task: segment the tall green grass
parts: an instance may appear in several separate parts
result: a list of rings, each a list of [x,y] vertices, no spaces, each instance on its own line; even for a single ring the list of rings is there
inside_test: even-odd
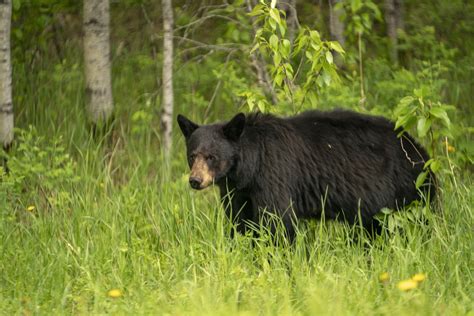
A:
[[[187,182],[187,169],[182,138],[176,132],[173,159],[167,167],[160,156],[155,96],[146,93],[153,90],[153,73],[122,66],[115,70],[114,92],[117,109],[117,119],[110,141],[93,139],[89,135],[83,110],[83,85],[80,67],[66,63],[55,67],[45,66],[42,73],[29,74],[27,69],[16,69],[15,88],[18,127],[33,125],[46,142],[59,137],[75,164],[72,168],[75,176],[46,187],[48,174],[34,174],[19,181],[23,189],[17,198],[0,193],[0,229],[0,314],[166,314],[225,315],[235,314],[304,315],[426,315],[438,314],[460,315],[473,314],[473,246],[472,180],[467,176],[453,184],[451,173],[440,175],[443,185],[440,210],[429,214],[429,223],[406,224],[403,230],[365,242],[351,239],[354,228],[331,222],[311,222],[300,225],[295,244],[277,245],[266,242],[264,231],[258,239],[247,236],[228,237],[232,228],[223,214],[216,189],[199,192],[191,191]],[[397,288],[397,282],[411,277],[414,273],[425,273],[428,278],[415,289],[405,292]],[[19,159],[26,159],[16,144],[11,154]],[[45,166],[54,158],[38,155],[37,160]],[[384,283],[379,281],[379,274],[389,272],[390,280]],[[120,289],[120,297],[112,298],[108,294],[111,289]],[[27,211],[28,206],[35,206],[34,211]]]

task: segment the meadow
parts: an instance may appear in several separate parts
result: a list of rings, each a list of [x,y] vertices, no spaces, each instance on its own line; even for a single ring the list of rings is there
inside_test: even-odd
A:
[[[393,66],[383,55],[386,51],[376,32],[367,34],[367,50],[364,65],[367,102],[360,104],[357,53],[351,41],[339,86],[318,89],[317,108],[324,109],[343,107],[395,118],[393,111],[398,101],[418,87],[431,89],[425,100],[434,96],[457,107],[450,115],[453,126],[449,144],[436,139],[419,140],[426,146],[434,145],[442,166],[437,174],[440,185],[437,199],[431,207],[420,204],[408,211],[386,214],[384,232],[373,239],[366,239],[359,227],[328,221],[299,222],[297,237],[292,245],[283,239],[271,244],[265,227],[257,227],[259,237],[238,235],[229,237],[233,227],[224,214],[217,188],[196,192],[189,187],[184,141],[178,126],[174,125],[171,159],[166,162],[162,155],[160,137],[160,53],[156,54],[152,34],[157,31],[140,20],[142,9],[136,2],[155,7],[152,2],[130,1],[115,7],[112,17],[112,69],[115,120],[106,132],[93,136],[85,113],[84,82],[80,37],[77,33],[80,9],[74,1],[69,4],[77,16],[68,21],[65,39],[56,55],[50,33],[33,32],[42,20],[24,18],[39,13],[26,5],[16,10],[16,24],[23,19],[25,37],[13,32],[13,88],[16,132],[13,147],[1,157],[8,160],[9,173],[4,167],[0,169],[0,315],[410,315],[474,315],[474,228],[472,165],[473,78],[470,40],[454,36],[465,32],[452,26],[452,42],[458,45],[457,55],[449,50],[452,46],[442,44],[429,29],[413,27],[419,33],[407,35],[404,52],[412,62],[407,69]],[[246,54],[240,52],[226,55],[210,52],[192,54],[183,43],[177,50],[175,65],[175,115],[181,112],[199,123],[230,119],[237,111],[249,111],[234,90],[254,89],[256,81]],[[231,38],[252,48],[248,29],[237,31],[232,23],[212,22],[215,43]],[[313,23],[315,9],[310,4],[301,3],[301,23]],[[177,26],[192,22],[193,10],[176,9]],[[456,20],[449,15],[465,9],[453,2],[453,10],[439,10],[447,16],[432,23]],[[407,15],[407,24],[425,16],[423,6],[413,7],[413,15]],[[196,30],[195,39],[207,39],[206,27]],[[288,105],[275,106],[275,112],[290,113]],[[471,28],[467,18],[459,27]],[[38,46],[36,34],[47,43]],[[65,9],[53,7],[51,16]],[[159,16],[160,12],[155,9],[149,16]],[[373,27],[380,33],[380,24]]]

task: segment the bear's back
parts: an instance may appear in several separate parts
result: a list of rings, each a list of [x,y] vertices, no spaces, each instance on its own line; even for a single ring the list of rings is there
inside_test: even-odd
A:
[[[352,130],[357,129],[368,129],[380,131],[383,130],[391,132],[394,130],[394,123],[385,118],[380,116],[367,115],[345,110],[321,111],[313,110],[304,112],[296,116],[287,118],[286,120],[298,129],[307,128],[313,128],[319,124],[324,126],[328,126],[333,129],[335,128]]]
[[[327,192],[326,204],[329,208],[327,215],[336,216],[332,211],[343,209],[348,217],[353,219],[359,206],[365,208],[363,216],[369,218],[383,207],[394,207],[398,204],[418,198],[414,182],[423,167],[423,162],[429,159],[426,151],[407,134],[399,138],[394,128],[394,123],[383,117],[365,115],[343,110],[336,110],[328,112],[308,111],[292,117],[280,118],[266,114],[253,114],[248,121],[248,142],[263,144],[256,148],[265,148],[265,154],[263,159],[267,177],[284,178],[287,183],[298,183],[290,186],[295,209],[302,217],[311,216],[307,212],[315,209],[321,205],[321,196]],[[277,180],[267,182],[276,184]],[[362,204],[357,204],[361,198]]]

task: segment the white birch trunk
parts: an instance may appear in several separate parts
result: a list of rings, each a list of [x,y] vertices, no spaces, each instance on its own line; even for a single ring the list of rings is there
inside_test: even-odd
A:
[[[163,146],[165,157],[168,158],[171,150],[172,138],[173,107],[174,102],[173,87],[173,17],[172,0],[162,0],[163,20],[164,35],[163,46],[163,59],[162,80],[163,86],[162,113],[161,117],[162,135]]]
[[[113,104],[111,82],[110,43],[110,33],[109,29],[110,15],[110,11],[109,0],[84,0],[83,24],[84,30],[84,56],[86,87],[87,105],[87,109],[90,120],[95,124],[102,122],[107,122],[113,110]]]
[[[14,125],[13,114],[12,91],[12,71],[10,51],[10,41],[11,21],[12,7],[11,0],[0,0],[0,142],[3,148],[8,148],[13,140],[13,129]]]

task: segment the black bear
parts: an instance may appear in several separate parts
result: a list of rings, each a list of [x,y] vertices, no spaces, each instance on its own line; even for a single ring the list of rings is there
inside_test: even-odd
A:
[[[282,220],[289,237],[293,237],[295,220],[303,218],[319,218],[324,214],[325,218],[345,220],[351,223],[361,222],[366,229],[373,229],[378,226],[373,217],[384,207],[395,209],[421,197],[414,183],[429,157],[424,148],[406,133],[398,138],[392,122],[382,117],[364,115],[342,109],[328,112],[309,111],[293,117],[281,118],[268,114],[256,113],[246,116],[240,112],[228,122],[200,126],[179,114],[177,120],[186,140],[188,163],[191,169],[189,181],[192,188],[199,190],[214,184],[218,185],[227,214],[234,222],[239,232],[246,232],[249,223],[258,223],[267,212],[278,215]],[[424,193],[434,194],[434,178],[430,174],[423,187]]]

